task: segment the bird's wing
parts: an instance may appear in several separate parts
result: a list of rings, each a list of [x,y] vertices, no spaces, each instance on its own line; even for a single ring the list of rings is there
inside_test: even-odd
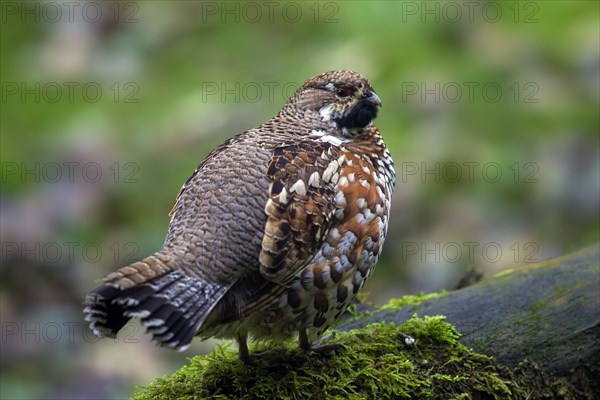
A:
[[[175,203],[169,213],[169,216],[172,220],[177,210],[177,207],[182,196],[186,189],[191,186],[194,179],[200,172],[205,165],[215,158],[218,158],[220,154],[224,151],[230,146],[240,140],[243,134],[238,134],[238,135],[231,137],[211,151],[196,168],[192,174],[187,179],[182,186],[176,198]]]
[[[177,257],[179,269],[189,276],[199,277],[207,281],[232,284],[251,270],[259,270],[258,255],[262,241],[263,232],[267,217],[264,211],[264,207],[268,199],[269,182],[265,175],[266,167],[272,155],[272,147],[267,143],[260,142],[261,137],[253,130],[229,140],[209,154],[183,186],[172,211],[169,230],[164,247]]]
[[[268,177],[270,181],[269,196],[265,209],[267,217],[260,255],[260,272],[266,279],[281,285],[286,285],[304,266],[308,264],[321,246],[331,227],[335,211],[335,188],[340,176],[340,166],[338,160],[340,149],[328,142],[324,142],[303,140],[285,143],[275,148],[268,166]]]

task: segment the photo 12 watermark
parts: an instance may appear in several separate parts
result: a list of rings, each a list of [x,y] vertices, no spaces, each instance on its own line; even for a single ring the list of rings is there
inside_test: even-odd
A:
[[[526,82],[514,81],[508,84],[490,81],[486,82],[470,81],[433,82],[415,81],[406,81],[401,83],[402,102],[433,103],[457,103],[461,102],[468,103],[482,102],[489,103],[499,103],[503,98],[514,103],[540,103],[537,95],[539,91],[539,86],[537,82],[530,81]]]
[[[498,23],[504,20],[519,24],[533,24],[539,22],[539,14],[540,8],[538,3],[531,1],[514,1],[510,2],[488,1],[470,1],[402,1],[399,19],[402,23],[416,22],[427,23],[444,23],[448,24],[465,23],[472,23],[480,21],[488,23]]]
[[[140,88],[136,82],[114,82],[106,84],[92,81],[88,82],[78,82],[74,81],[58,82],[57,81],[47,82],[4,81],[1,85],[2,92],[0,100],[3,103],[11,102],[32,103],[57,103],[61,102],[72,103],[78,102],[93,103],[97,103],[102,100],[117,103],[139,103],[138,95]]]
[[[338,23],[339,4],[331,1],[322,2],[312,1],[292,1],[288,2],[276,1],[255,1],[239,2],[217,1],[203,1],[201,4],[200,22],[205,23],[215,22],[222,23],[268,23],[281,22],[294,24],[303,21],[307,21],[315,23]]]
[[[109,181],[116,184],[120,183],[131,184],[140,182],[138,174],[140,170],[139,165],[134,162],[114,162],[110,164],[102,164],[98,162],[91,161],[87,162],[74,161],[26,162],[9,161],[0,163],[0,183],[14,182],[25,183],[73,183],[77,182],[96,183],[103,181]]]
[[[403,161],[397,165],[398,180],[402,183],[414,182],[425,183],[431,182],[436,183],[470,183],[481,182],[486,183],[511,182],[517,184],[526,184],[539,183],[539,165],[532,161],[516,161],[510,164],[499,163],[494,161],[486,162],[477,161],[445,162],[425,162]]]
[[[25,264],[30,263],[50,265],[83,262],[90,264],[104,262],[119,265],[126,265],[139,260],[139,246],[136,242],[130,241],[121,242],[117,241],[104,244],[92,241],[47,241],[43,242],[3,241],[1,245],[1,263],[6,264],[13,263]]]
[[[114,338],[104,338],[96,336],[89,328],[87,323],[83,321],[51,321],[47,322],[33,321],[3,321],[1,324],[1,337],[0,342],[3,345],[19,343],[26,344],[71,344],[83,342],[88,343],[96,343],[101,340],[110,340],[116,343],[139,343],[140,339],[143,335],[143,330],[139,323],[135,321],[128,322],[118,333]]]
[[[286,100],[299,88],[301,84],[297,82],[231,82],[221,81],[219,82],[202,82],[200,85],[202,96],[202,102],[240,103],[254,103],[262,101],[270,103],[279,103]]]
[[[4,23],[16,21],[23,24],[30,23],[74,23],[80,21],[91,24],[111,22],[117,24],[129,24],[138,23],[139,5],[134,1],[0,1],[1,21]]]
[[[538,263],[539,259],[540,246],[534,241],[521,242],[516,241],[504,243],[493,241],[482,242],[478,241],[470,241],[456,242],[458,241],[444,242],[407,241],[402,243],[401,248],[401,262],[417,261],[421,263],[429,263],[444,264],[484,262],[490,264],[509,261],[519,264]]]

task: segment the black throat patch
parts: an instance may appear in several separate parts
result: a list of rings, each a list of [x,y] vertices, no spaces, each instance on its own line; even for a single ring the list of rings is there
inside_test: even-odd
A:
[[[346,128],[350,129],[355,128],[365,128],[377,115],[378,110],[377,106],[366,101],[360,101],[357,105],[352,108],[349,112],[344,115],[338,117],[334,117],[333,120],[340,128]]]

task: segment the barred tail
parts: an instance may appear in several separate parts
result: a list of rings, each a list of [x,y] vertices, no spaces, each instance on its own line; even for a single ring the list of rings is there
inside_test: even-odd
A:
[[[205,281],[199,278],[186,276],[185,272],[168,267],[170,259],[159,253],[157,253],[141,261],[122,268],[106,276],[105,284],[94,290],[86,297],[84,313],[86,321],[90,322],[90,327],[96,335],[114,337],[123,326],[133,317],[139,317],[143,325],[159,344],[182,351],[187,348],[206,317],[229,287]]]

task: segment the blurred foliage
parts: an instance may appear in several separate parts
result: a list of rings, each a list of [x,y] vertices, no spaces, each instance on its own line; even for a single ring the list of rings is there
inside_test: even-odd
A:
[[[367,286],[372,301],[383,303],[402,294],[454,288],[464,272],[475,266],[485,275],[566,252],[599,241],[600,157],[599,145],[600,49],[599,4],[594,1],[514,2],[393,2],[251,3],[146,1],[113,3],[91,1],[74,6],[72,23],[63,3],[3,2],[2,7],[0,72],[2,84],[0,117],[2,174],[0,207],[2,246],[2,397],[112,398],[126,396],[134,385],[177,368],[190,353],[208,351],[211,343],[198,343],[185,355],[150,347],[136,325],[132,325],[137,343],[86,340],[79,303],[98,277],[159,248],[166,232],[168,214],[179,188],[206,154],[224,140],[273,116],[296,87],[312,75],[331,69],[354,69],[368,77],[384,104],[376,122],[394,158],[398,175],[388,238],[380,264]],[[76,322],[77,340],[50,341],[24,335],[21,324],[13,334],[13,321],[36,322]],[[87,3],[100,8],[102,17],[85,21],[82,10]],[[50,261],[43,248],[56,243],[64,251]],[[80,168],[91,163],[99,164],[102,178],[92,183],[94,171]],[[62,5],[62,18],[53,18],[51,3]],[[61,180],[52,181],[54,164],[61,166]],[[69,180],[66,163],[80,162]],[[64,248],[64,243],[76,243],[72,258]],[[63,95],[54,101],[57,86]],[[102,89],[96,102],[94,88]]]

